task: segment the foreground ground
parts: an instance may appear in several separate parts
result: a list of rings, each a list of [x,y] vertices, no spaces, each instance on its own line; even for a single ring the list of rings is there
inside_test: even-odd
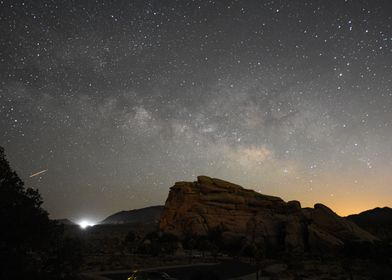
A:
[[[239,262],[223,262],[225,263],[213,264],[198,264],[182,266],[172,267],[165,267],[151,270],[158,270],[164,272],[177,279],[191,279],[191,277],[202,276],[207,275],[213,277],[219,277],[215,279],[229,279],[246,275],[250,274],[256,271],[256,266],[248,264]],[[130,276],[130,271],[128,272],[105,274],[102,276],[115,280],[123,280]]]
[[[306,260],[290,261],[290,263],[270,259],[263,261],[260,265],[259,276],[259,280],[392,280],[392,269],[389,265],[364,261],[343,262],[340,260]],[[179,280],[194,280],[198,279],[211,280],[226,280],[230,279],[243,280],[256,280],[256,265],[237,261],[225,261],[220,263],[196,264],[192,264],[172,266],[162,266],[145,269],[145,270],[167,272],[170,276]],[[86,279],[101,279],[124,280],[131,275],[131,270],[116,271],[93,273]]]

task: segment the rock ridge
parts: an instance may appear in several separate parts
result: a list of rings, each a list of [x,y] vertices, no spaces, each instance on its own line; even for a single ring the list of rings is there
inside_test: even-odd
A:
[[[262,194],[223,180],[206,176],[198,176],[196,182],[177,182],[171,187],[159,224],[160,231],[173,234],[183,238],[187,236],[208,236],[212,231],[221,230],[223,240],[229,243],[233,240],[243,239],[250,243],[256,243],[266,248],[277,249],[298,253],[309,252],[315,253],[320,252],[332,254],[336,254],[343,249],[346,242],[373,242],[378,239],[355,224],[339,216],[326,206],[318,203],[312,208],[301,208],[300,201],[293,201],[285,202],[282,198]]]

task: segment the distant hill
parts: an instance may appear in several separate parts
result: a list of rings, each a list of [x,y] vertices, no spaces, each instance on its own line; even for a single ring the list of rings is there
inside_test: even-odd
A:
[[[125,211],[121,211],[110,216],[99,223],[102,224],[157,224],[163,211],[164,206],[153,206],[144,208]]]
[[[360,226],[362,228],[372,233],[382,239],[392,241],[392,208],[387,207],[381,208],[378,207],[374,209],[365,211],[358,214],[347,216],[346,218]]]
[[[57,219],[55,220],[58,224],[67,225],[77,225],[77,224],[73,222],[68,219]]]

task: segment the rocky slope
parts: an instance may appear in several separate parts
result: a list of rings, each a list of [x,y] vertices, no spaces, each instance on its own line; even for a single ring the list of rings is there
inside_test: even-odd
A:
[[[339,216],[327,207],[321,204],[316,204],[314,208],[302,209],[298,201],[285,202],[281,198],[262,194],[222,180],[199,175],[196,182],[177,182],[170,190],[159,224],[160,230],[182,237],[189,235],[205,236],[214,231],[219,230],[222,234],[222,239],[228,243],[244,238],[250,243],[256,243],[274,250],[283,250],[291,252],[319,252],[335,254],[343,249],[345,242],[350,241],[364,241],[373,242],[376,238],[353,223]]]
[[[365,211],[358,214],[348,216],[347,219],[355,223],[362,228],[366,230],[380,238],[380,239],[388,241],[392,241],[392,208],[385,207],[383,208],[377,208],[370,210]]]

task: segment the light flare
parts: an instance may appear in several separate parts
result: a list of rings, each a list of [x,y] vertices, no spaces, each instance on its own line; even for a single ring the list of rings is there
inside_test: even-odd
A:
[[[85,228],[91,227],[95,225],[95,223],[90,220],[87,220],[85,219],[80,221],[79,220],[78,225],[83,229],[87,229]]]

